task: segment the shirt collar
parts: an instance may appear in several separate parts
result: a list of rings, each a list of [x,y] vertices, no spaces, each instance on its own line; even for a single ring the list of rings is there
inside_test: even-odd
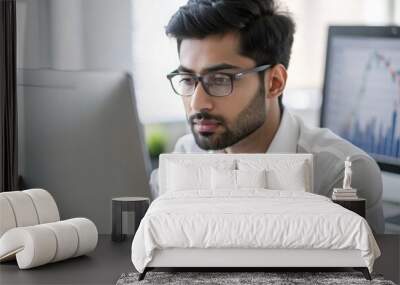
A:
[[[292,114],[285,107],[282,113],[282,116],[279,127],[266,153],[297,153],[297,146],[299,135],[299,127],[298,123]]]

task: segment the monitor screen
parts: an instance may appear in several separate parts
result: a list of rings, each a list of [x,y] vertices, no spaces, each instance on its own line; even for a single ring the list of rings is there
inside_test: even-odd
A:
[[[321,127],[326,127],[365,151],[375,159],[383,170],[400,172],[400,27],[345,27],[330,27],[329,31],[322,110],[321,115]]]

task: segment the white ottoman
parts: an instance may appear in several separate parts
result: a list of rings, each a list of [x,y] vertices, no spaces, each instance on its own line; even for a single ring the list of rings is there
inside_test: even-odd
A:
[[[98,234],[97,229],[93,222],[85,218],[77,218],[61,221],[60,220],[58,209],[54,200],[50,193],[42,189],[32,189],[23,191],[4,192],[0,193],[0,262],[16,259],[20,269],[27,269],[45,264],[83,255],[95,249],[98,239]]]

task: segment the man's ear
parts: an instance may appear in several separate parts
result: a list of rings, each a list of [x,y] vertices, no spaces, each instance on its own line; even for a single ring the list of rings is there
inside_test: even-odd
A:
[[[276,98],[282,94],[286,84],[287,78],[287,71],[285,67],[281,64],[277,64],[270,68],[268,72],[266,72],[266,77],[265,75],[264,80],[265,90],[268,90],[267,94],[267,98],[270,99],[276,97]]]

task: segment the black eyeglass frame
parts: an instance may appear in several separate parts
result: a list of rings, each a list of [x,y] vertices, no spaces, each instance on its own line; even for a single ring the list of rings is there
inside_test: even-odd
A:
[[[256,67],[239,71],[235,73],[230,73],[218,71],[213,71],[201,76],[191,73],[183,73],[176,70],[170,73],[166,76],[169,81],[174,92],[179,96],[188,97],[192,96],[199,82],[201,82],[204,89],[209,96],[217,97],[221,97],[228,96],[233,93],[233,85],[235,80],[239,80],[244,75],[251,73],[264,71],[274,66],[270,64],[266,64],[264,65],[256,66]],[[204,76],[211,74],[222,74],[228,76],[230,79],[231,86],[230,87],[230,92],[225,95],[214,95],[209,92],[207,85],[203,81]],[[178,93],[173,84],[172,78],[178,75],[190,75],[195,80],[195,84],[193,89],[193,93],[189,95],[185,95]]]

